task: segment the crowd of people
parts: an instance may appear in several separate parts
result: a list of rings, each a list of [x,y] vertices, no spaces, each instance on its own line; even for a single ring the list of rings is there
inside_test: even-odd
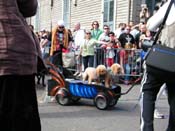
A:
[[[129,75],[140,74],[141,72],[141,65],[142,61],[139,59],[141,56],[141,46],[143,39],[147,39],[151,36],[145,37],[149,32],[146,28],[146,23],[142,22],[135,25],[132,24],[132,22],[128,24],[124,23],[120,23],[116,31],[112,31],[108,25],[104,25],[102,30],[99,25],[98,21],[93,21],[91,25],[92,29],[81,29],[81,25],[80,22],[75,23],[74,30],[67,29],[64,25],[64,21],[60,20],[52,31],[50,32],[43,30],[38,33],[36,33],[40,41],[40,45],[42,53],[43,59],[49,60],[56,65],[60,66],[64,66],[65,62],[66,61],[62,61],[62,53],[66,54],[73,51],[75,53],[74,58],[71,58],[76,60],[75,67],[75,76],[80,76],[83,71],[88,67],[95,67],[103,63],[106,67],[110,67],[113,63],[118,63],[122,66],[124,70],[124,74],[128,75],[123,81],[127,84],[131,80]]]

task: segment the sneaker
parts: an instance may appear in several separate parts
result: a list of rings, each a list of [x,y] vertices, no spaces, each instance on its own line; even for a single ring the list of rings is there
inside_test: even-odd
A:
[[[154,118],[159,119],[164,119],[164,115],[157,111],[159,110],[155,109],[154,114]]]
[[[82,77],[82,73],[80,73],[76,76],[78,77]]]
[[[130,81],[128,80],[124,80],[124,84],[129,85],[130,83]]]
[[[77,71],[78,72],[76,72],[72,75],[76,76],[80,74],[81,73]]]

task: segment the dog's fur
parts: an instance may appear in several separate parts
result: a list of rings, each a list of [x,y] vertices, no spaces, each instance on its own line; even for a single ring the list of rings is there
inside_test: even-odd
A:
[[[120,64],[116,63],[115,63],[110,67],[111,69],[111,71],[114,76],[118,75],[119,74],[124,74],[124,71]]]
[[[88,84],[89,84],[93,83],[91,82],[97,79],[96,68],[90,67],[86,68],[86,69],[82,75],[83,81],[84,81],[88,80]]]
[[[109,73],[108,74],[106,67],[104,65],[100,65],[98,66],[97,67],[97,68],[90,67],[86,68],[85,72],[83,74],[83,81],[87,80],[88,78],[88,84],[91,84],[93,80],[94,82],[95,80],[96,84],[100,84],[104,79],[105,85],[105,87],[109,88],[110,87],[110,83],[111,79]]]

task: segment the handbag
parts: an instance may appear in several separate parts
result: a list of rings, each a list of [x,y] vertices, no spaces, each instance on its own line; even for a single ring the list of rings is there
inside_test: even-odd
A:
[[[156,71],[156,69],[165,72],[163,73],[168,73],[172,75],[174,74],[175,76],[175,49],[174,49],[161,45],[156,44],[154,45],[153,46],[149,52],[149,53],[146,59],[146,64],[148,67],[148,72],[152,66],[153,69],[155,69],[151,71],[155,73],[156,73]],[[158,74],[160,75],[160,73],[157,73]]]
[[[62,52],[62,53],[63,67],[67,68],[70,67],[74,67],[75,65],[75,52],[71,51],[68,52]]]
[[[144,39],[142,43],[141,47],[143,50],[143,51],[147,52],[148,50],[149,49],[153,46],[154,40],[150,39]]]
[[[146,59],[147,71],[148,72],[153,73],[158,76],[163,77],[161,76],[166,76],[166,74],[170,75],[171,76],[175,76],[175,49],[164,46],[165,45],[156,44],[157,42],[158,36],[163,28],[164,25],[166,20],[172,4],[173,4],[174,1],[172,0],[171,1],[169,5],[163,21],[161,26],[156,37],[152,47],[148,52],[145,58]]]

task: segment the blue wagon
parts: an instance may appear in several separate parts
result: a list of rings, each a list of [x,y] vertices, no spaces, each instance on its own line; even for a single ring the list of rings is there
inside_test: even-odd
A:
[[[55,96],[55,97],[57,101],[60,105],[68,105],[68,104],[77,102],[82,98],[92,99],[93,100],[95,105],[98,109],[103,110],[107,109],[108,107],[112,107],[116,105],[120,96],[128,93],[134,86],[133,84],[130,88],[129,88],[127,92],[123,93],[121,93],[121,87],[118,85],[113,86],[113,88],[107,88],[102,85],[90,84],[81,80],[77,80],[73,78],[65,78],[61,72],[58,68],[51,64],[50,65],[49,71],[51,75],[51,79],[49,80],[48,81],[48,95],[51,96]]]

